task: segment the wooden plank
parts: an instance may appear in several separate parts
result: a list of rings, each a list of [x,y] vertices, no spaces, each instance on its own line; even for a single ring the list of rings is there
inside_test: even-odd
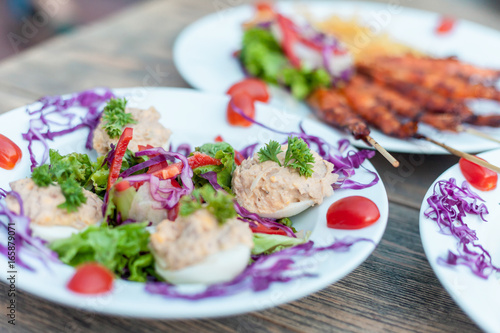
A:
[[[436,178],[449,168],[458,162],[459,158],[452,155],[407,154],[399,153],[392,154],[400,163],[400,168],[392,168],[387,161],[379,154],[375,155],[370,161],[378,171],[385,186],[390,201],[396,203],[408,206],[419,210],[425,194]]]
[[[260,312],[224,318],[188,321],[145,320],[116,317],[94,314],[58,305],[23,292],[18,293],[17,301],[19,305],[16,329],[22,331],[66,332],[93,331],[117,332],[125,329],[134,332],[163,331],[188,332],[196,331],[203,332],[215,331],[220,332],[321,332],[332,331],[355,332],[367,331],[374,332],[404,331],[413,332],[455,332],[459,331],[478,332],[480,331],[457,306],[439,283],[425,257],[420,241],[418,229],[418,211],[396,204],[391,204],[389,222],[385,235],[372,256],[352,273],[340,281],[323,290],[295,302]],[[0,307],[5,308],[8,300],[3,296],[0,300]],[[6,285],[2,283],[0,287],[0,295],[6,295]],[[4,319],[0,324],[0,330],[10,328]]]
[[[0,64],[0,83],[35,92],[39,95],[67,93],[86,89],[97,86],[122,87],[143,86],[165,86],[188,87],[187,83],[181,78],[173,63],[172,56],[172,49],[176,36],[185,26],[204,15],[250,2],[250,0],[230,1],[225,0],[205,1],[186,0],[182,2],[164,1],[150,1],[140,5],[132,6],[119,15],[76,31],[70,34],[60,36],[8,59]],[[449,6],[443,1],[423,0],[425,1],[399,1],[400,5],[432,10],[456,17],[464,17],[500,29],[500,21],[496,18],[500,10],[493,10],[485,6],[472,6],[465,3],[454,3]],[[12,103],[5,105],[0,99],[0,113],[7,111]]]

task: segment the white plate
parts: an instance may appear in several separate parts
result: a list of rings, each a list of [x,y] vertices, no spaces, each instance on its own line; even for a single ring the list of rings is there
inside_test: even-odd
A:
[[[438,258],[445,258],[449,249],[456,253],[457,242],[454,237],[440,233],[437,223],[423,215],[428,206],[427,199],[432,193],[434,185],[438,180],[447,180],[453,177],[459,186],[465,180],[457,164],[443,173],[429,189],[424,198],[420,213],[420,233],[424,249],[431,266],[442,284],[459,306],[483,329],[489,332],[500,332],[500,274],[494,274],[487,280],[477,277],[465,266],[450,267],[438,264]],[[500,261],[500,186],[492,191],[485,192],[472,188],[485,202],[490,214],[485,216],[488,222],[483,222],[474,216],[467,216],[464,221],[471,229],[476,230],[480,242],[491,255],[494,263],[498,268]],[[497,166],[500,162],[500,149],[478,155]]]
[[[112,294],[101,297],[86,297],[72,293],[64,286],[75,270],[71,267],[59,264],[50,264],[51,272],[36,262],[37,273],[18,268],[17,288],[24,290],[53,301],[93,311],[128,316],[162,318],[193,318],[223,316],[259,310],[295,300],[326,287],[348,274],[363,262],[375,248],[374,244],[363,242],[354,245],[347,253],[326,252],[305,260],[317,268],[318,277],[297,280],[286,284],[274,284],[269,290],[257,293],[247,292],[228,297],[214,298],[197,301],[174,300],[146,293],[143,284],[117,280]],[[213,141],[216,136],[220,134],[237,149],[255,142],[268,142],[270,138],[284,139],[260,127],[240,128],[229,126],[224,118],[228,99],[224,96],[200,93],[192,90],[169,88],[132,88],[115,90],[118,95],[128,95],[131,104],[146,108],[152,105],[162,114],[161,123],[173,130],[172,141],[174,145],[187,142],[194,146]],[[380,182],[373,187],[363,190],[339,190],[321,205],[308,210],[293,219],[295,228],[312,231],[311,239],[319,246],[333,243],[334,239],[349,235],[355,237],[368,237],[378,244],[386,227],[388,216],[388,200],[384,185]],[[331,203],[343,197],[360,194],[369,198],[377,204],[381,214],[379,221],[367,228],[353,231],[335,230],[326,227],[326,211]],[[26,142],[22,141],[21,134],[27,130],[28,117],[23,108],[19,108],[0,116],[0,132],[8,136],[22,148],[24,156],[22,162],[12,171],[0,170],[0,187],[8,189],[8,182],[29,175],[29,158]],[[298,120],[263,104],[257,104],[257,119],[278,129],[296,130]],[[87,130],[81,130],[50,143],[51,147],[59,149],[62,154],[74,151],[86,152],[84,146]],[[306,120],[304,124],[307,131],[334,143],[341,138],[325,126]],[[368,183],[372,178],[366,171],[358,171],[353,179]],[[6,267],[6,258],[0,255],[0,267]],[[368,161],[363,164],[368,170],[376,171]],[[2,269],[2,281],[6,281],[5,276],[7,269]]]
[[[293,16],[305,8],[317,18],[326,18],[334,14],[345,17],[359,16],[362,20],[380,31],[385,30],[396,39],[435,56],[444,56],[457,55],[461,60],[487,67],[500,68],[500,32],[465,20],[458,21],[451,33],[444,36],[437,36],[434,32],[440,18],[439,14],[395,5],[347,1],[326,1],[322,2],[308,1],[277,3],[279,11]],[[203,91],[223,93],[234,83],[244,78],[241,68],[232,53],[240,48],[242,34],[241,23],[252,17],[254,8],[246,5],[223,10],[207,16],[195,22],[182,31],[174,44],[174,62],[183,78],[192,86]],[[441,133],[426,125],[421,125],[420,132],[466,152],[477,152],[498,148],[499,144],[464,133],[459,134]],[[426,141],[416,140],[401,140],[389,137],[373,129],[372,137],[388,150],[397,152],[439,154],[448,153],[443,149]],[[295,100],[287,93],[273,87],[271,104],[288,112],[303,116],[311,114],[306,105]],[[500,112],[500,105],[494,102],[487,101],[475,104],[474,109],[477,113],[485,113]],[[482,131],[500,139],[500,129],[481,128]],[[365,148],[364,142],[351,140],[354,145]]]

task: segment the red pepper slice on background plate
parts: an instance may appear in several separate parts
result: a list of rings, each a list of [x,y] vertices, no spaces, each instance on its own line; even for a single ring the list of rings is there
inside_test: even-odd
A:
[[[13,169],[17,163],[21,160],[22,156],[22,152],[20,148],[11,140],[4,135],[0,134],[0,168],[4,169],[9,170]]]
[[[214,140],[216,142],[223,142],[224,140],[221,135],[219,135],[215,137]]]
[[[456,21],[455,19],[451,17],[443,16],[440,20],[439,24],[436,29],[436,34],[441,35],[443,35],[449,33],[454,28]]]
[[[329,208],[327,212],[327,225],[329,228],[340,229],[360,229],[368,226],[376,222],[380,217],[380,213],[375,203],[369,199],[361,196],[352,196],[343,198],[333,203]]]
[[[274,10],[271,3],[264,1],[260,1],[255,3],[255,7],[257,10],[258,11],[265,11],[274,12]]]
[[[269,228],[260,223],[253,221],[258,225],[255,227],[251,225],[250,224],[250,229],[251,229],[253,233],[259,233],[275,235],[282,235],[286,236],[287,235],[285,231],[276,227]]]
[[[231,125],[235,126],[250,127],[253,123],[249,120],[245,119],[235,108],[239,109],[244,114],[251,119],[255,119],[255,110],[254,101],[250,95],[243,92],[241,92],[232,96],[227,107],[227,112],[226,116],[228,121]]]
[[[97,263],[85,263],[77,268],[75,273],[68,283],[67,286],[71,291],[82,294],[99,294],[111,291],[113,285],[114,275],[109,269]]]
[[[489,169],[474,163],[461,157],[459,161],[459,166],[462,173],[469,184],[474,187],[480,190],[485,191],[489,191],[494,189],[497,187],[498,175],[497,173]]]
[[[119,177],[121,166],[122,166],[123,158],[126,152],[129,143],[132,139],[133,135],[133,129],[129,127],[125,128],[120,137],[115,149],[115,153],[109,170],[108,184],[107,189],[109,190]]]
[[[256,78],[247,78],[234,84],[229,88],[226,94],[233,96],[237,94],[242,92],[246,93],[252,97],[254,101],[260,101],[266,103],[269,101],[269,94],[267,86],[263,81]]]
[[[296,55],[294,51],[293,47],[296,42],[298,38],[296,33],[293,29],[294,24],[291,20],[280,14],[277,14],[277,22],[281,31],[282,35],[282,47],[285,54],[289,60],[291,64],[295,67],[300,67],[300,59]]]

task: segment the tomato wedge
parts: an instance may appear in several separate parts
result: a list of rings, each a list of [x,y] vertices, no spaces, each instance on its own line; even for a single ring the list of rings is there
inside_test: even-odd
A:
[[[474,163],[461,157],[459,161],[459,166],[462,173],[469,184],[474,187],[482,191],[489,191],[494,189],[497,187],[498,177],[497,173],[489,169]]]
[[[130,182],[126,180],[122,180],[114,185],[116,190],[116,191],[121,192],[126,190],[131,187]]]
[[[443,17],[442,17],[437,28],[436,29],[436,34],[442,35],[448,33],[454,28],[456,21],[454,18],[445,16]]]
[[[282,235],[286,236],[287,235],[285,231],[276,227],[270,227],[272,228],[267,227],[260,223],[254,221],[257,225],[258,226],[254,226],[250,225],[250,229],[251,229],[253,233],[261,233],[275,235]]]
[[[109,190],[119,177],[120,172],[123,160],[125,154],[129,143],[132,139],[133,135],[133,129],[129,127],[125,128],[120,137],[115,149],[115,153],[109,170],[108,184],[107,189]]]
[[[378,208],[374,202],[367,198],[360,196],[351,196],[349,197],[343,198],[333,203],[329,208],[327,212],[327,225],[329,228],[340,229],[360,229],[368,226],[376,222],[380,217],[380,213]]]
[[[251,96],[244,92],[239,92],[231,97],[230,101],[227,107],[227,120],[231,125],[236,126],[248,127],[252,125],[252,122],[243,117],[238,111],[242,112],[245,115],[249,118],[254,119],[255,117],[255,109],[254,102]]]
[[[226,94],[233,96],[240,93],[246,93],[256,101],[260,101],[266,103],[269,101],[270,96],[268,91],[267,86],[263,81],[255,78],[248,78],[236,83],[230,87]]]
[[[4,135],[0,134],[0,168],[4,169],[9,170],[13,169],[17,163],[21,160],[22,156],[22,152],[20,148],[11,140]]]
[[[87,263],[78,267],[75,273],[66,286],[73,292],[84,294],[99,294],[109,292],[113,286],[114,275],[109,269],[97,263]]]

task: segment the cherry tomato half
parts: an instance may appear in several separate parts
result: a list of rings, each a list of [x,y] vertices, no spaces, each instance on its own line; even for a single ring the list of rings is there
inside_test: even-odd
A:
[[[251,96],[246,93],[241,92],[234,95],[231,98],[227,108],[227,120],[231,125],[236,126],[248,127],[252,125],[251,121],[246,119],[237,111],[234,109],[236,108],[242,112],[249,118],[254,119],[255,115],[255,109],[254,102]]]
[[[268,91],[267,86],[264,82],[258,79],[254,78],[248,78],[243,80],[232,85],[227,92],[227,94],[233,96],[239,93],[244,92],[251,96],[254,100],[264,102],[264,103],[268,102],[270,96]]]
[[[14,168],[17,163],[21,160],[22,156],[22,152],[20,148],[12,141],[4,135],[0,134],[0,168],[10,170]]]
[[[498,174],[491,170],[467,160],[462,157],[459,161],[459,166],[462,173],[469,184],[474,187],[480,190],[485,191],[489,191],[495,189],[497,185],[498,178]]]
[[[369,199],[361,196],[351,196],[339,200],[333,203],[329,208],[327,212],[327,225],[329,228],[340,229],[360,229],[368,226],[376,222],[380,217],[380,213],[375,203]]]
[[[74,292],[84,294],[99,294],[108,292],[112,289],[114,277],[113,273],[105,267],[97,263],[87,263],[78,267],[75,273],[68,283],[67,288]]]

